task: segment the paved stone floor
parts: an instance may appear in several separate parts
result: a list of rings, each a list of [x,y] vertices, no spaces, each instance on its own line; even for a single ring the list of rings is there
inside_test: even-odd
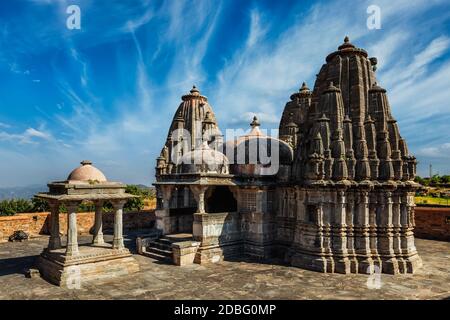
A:
[[[322,274],[282,265],[257,263],[249,260],[234,262],[229,261],[207,266],[197,265],[182,267],[161,263],[146,257],[135,255],[141,267],[141,272],[118,279],[100,282],[90,285],[82,285],[81,289],[75,290],[63,289],[50,284],[38,277],[29,279],[24,276],[24,271],[33,266],[36,258],[48,241],[45,237],[20,243],[0,243],[0,299],[218,299],[450,299],[450,243],[417,239],[416,244],[424,262],[424,268],[415,275],[403,275],[399,276],[381,275],[381,289],[367,289],[367,275]],[[134,236],[129,234],[126,243],[133,252]],[[82,241],[89,241],[88,237],[81,237]]]

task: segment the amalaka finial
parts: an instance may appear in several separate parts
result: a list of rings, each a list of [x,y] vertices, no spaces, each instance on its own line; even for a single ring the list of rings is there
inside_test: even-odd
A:
[[[354,48],[356,47],[351,43],[350,42],[350,41],[348,36],[345,36],[344,41],[344,43],[339,46],[338,49],[339,50]]]
[[[260,125],[260,123],[257,117],[255,116],[254,115],[253,120],[250,125],[252,128],[259,127]]]
[[[306,82],[303,82],[301,87],[299,91],[301,92],[305,91],[309,91],[309,89],[307,85],[306,86]]]
[[[190,91],[191,94],[199,94],[200,92],[196,86],[194,84],[193,87]]]

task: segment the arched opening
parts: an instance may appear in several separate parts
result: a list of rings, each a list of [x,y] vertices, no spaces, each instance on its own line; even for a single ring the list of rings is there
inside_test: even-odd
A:
[[[229,188],[230,187],[224,186],[218,186],[214,188],[211,194],[208,198],[206,202],[206,211],[209,213],[232,212],[237,211],[237,202]]]

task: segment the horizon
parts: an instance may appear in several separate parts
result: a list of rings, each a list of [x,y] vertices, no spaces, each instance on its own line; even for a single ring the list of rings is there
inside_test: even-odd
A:
[[[183,95],[196,85],[207,98],[217,117],[220,129],[248,129],[252,116],[257,115],[264,130],[277,129],[283,109],[291,94],[297,91],[304,80],[312,90],[315,77],[328,54],[336,50],[346,35],[355,46],[368,50],[369,57],[378,57],[377,76],[379,85],[386,89],[394,117],[399,123],[400,133],[407,141],[409,150],[419,161],[417,173],[422,177],[429,176],[429,164],[433,165],[433,174],[450,174],[450,90],[450,4],[444,0],[418,1],[411,5],[406,1],[365,1],[349,4],[345,1],[301,2],[290,0],[273,3],[269,0],[241,2],[237,0],[227,1],[169,1],[140,0],[123,2],[109,1],[22,0],[15,3],[0,3],[0,73],[2,77],[0,111],[0,188],[40,185],[65,178],[84,159],[89,159],[111,180],[150,186],[154,180],[155,161],[165,141],[169,125]],[[66,25],[68,5],[79,5],[81,16],[80,29],[69,30]],[[373,4],[379,6],[381,14],[381,29],[369,29],[366,24],[369,16],[366,9]]]

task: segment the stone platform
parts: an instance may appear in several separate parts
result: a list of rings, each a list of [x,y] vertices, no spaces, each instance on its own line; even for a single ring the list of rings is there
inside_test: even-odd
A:
[[[140,267],[139,272],[115,278],[83,283],[79,289],[71,289],[55,286],[40,277],[26,278],[25,271],[34,267],[37,259],[48,242],[48,237],[19,243],[0,243],[0,299],[44,299],[69,300],[80,299],[84,300],[97,299],[186,299],[190,300],[207,299],[385,299],[450,299],[450,242],[416,239],[416,246],[423,260],[423,266],[415,275],[380,275],[380,289],[368,287],[369,277],[364,274],[325,274],[284,265],[277,261],[263,263],[250,259],[244,259],[233,261],[225,261],[205,266],[196,264],[181,267],[168,263],[162,263],[144,256],[133,255]],[[125,245],[134,254],[135,237],[147,234],[147,232],[140,234],[128,234],[125,238]],[[92,237],[79,237],[80,244],[90,242]],[[105,241],[112,242],[112,236],[105,235]]]
[[[65,249],[51,250],[44,250],[38,260],[37,265],[42,277],[53,284],[63,287],[73,288],[89,282],[105,279],[109,279],[128,275],[139,271],[139,265],[133,257],[128,249],[113,249],[109,243],[101,246],[79,246],[79,255],[71,256],[66,256]]]

